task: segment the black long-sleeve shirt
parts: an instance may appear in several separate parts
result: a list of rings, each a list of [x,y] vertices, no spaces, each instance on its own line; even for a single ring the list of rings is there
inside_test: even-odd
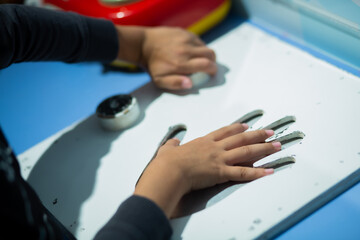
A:
[[[114,60],[119,49],[115,27],[111,22],[82,16],[72,13],[58,12],[32,7],[17,5],[0,5],[0,70],[14,63],[26,61],[61,61],[70,62],[93,61],[108,62]],[[73,239],[73,237],[53,215],[44,207],[33,189],[21,176],[18,162],[0,128],[0,239]],[[170,238],[172,231],[168,220],[160,208],[154,203],[148,199],[136,196],[132,196],[122,204],[112,218],[97,234],[95,239],[166,239]]]

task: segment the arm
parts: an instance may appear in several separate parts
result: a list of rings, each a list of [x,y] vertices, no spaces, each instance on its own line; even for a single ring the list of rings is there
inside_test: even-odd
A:
[[[217,70],[215,59],[215,53],[210,49],[196,36],[184,30],[176,28],[152,28],[129,26],[115,26],[109,21],[90,18],[71,13],[61,12],[26,6],[5,4],[0,6],[0,70],[14,63],[28,61],[54,61],[75,62],[92,61],[109,62],[118,59],[138,64],[147,69],[155,84],[161,88],[175,90],[192,88],[192,83],[188,75],[200,71],[214,75]]]
[[[126,27],[114,26],[110,21],[98,20],[70,13],[58,12],[26,6],[10,5],[0,5],[0,69],[17,62],[32,61],[63,61],[67,62],[98,61],[109,62],[116,58],[142,65],[148,70],[154,81],[159,87],[171,89],[191,88],[191,81],[186,75],[199,71],[203,71],[212,74],[216,73],[215,55],[198,37],[182,29],[164,28]],[[162,209],[150,199],[142,196],[133,196],[121,205],[112,219],[97,236],[100,240],[115,237],[123,239],[145,238],[140,233],[156,239],[168,239],[171,234],[171,228],[167,218]],[[32,193],[34,197],[28,202],[29,206],[34,207],[34,214],[42,216],[44,212],[42,205],[32,189],[21,177],[18,170],[17,173],[21,187]],[[44,227],[40,224],[28,222],[24,218],[24,224],[37,234],[37,229]],[[25,200],[17,196],[7,194],[9,202],[23,204]],[[17,218],[12,222],[8,221],[9,226],[20,225]],[[53,229],[61,229],[58,223],[52,223]],[[22,219],[21,213],[15,215]],[[9,191],[15,190],[9,185]],[[12,204],[17,209],[21,209]]]
[[[157,206],[151,199],[133,195],[121,204],[117,211],[107,224],[97,233],[94,240],[103,240],[120,239],[124,240],[163,239],[170,239],[172,232],[170,224],[162,209]]]
[[[75,14],[49,10],[33,7],[18,5],[6,5],[0,5],[0,69],[8,66],[14,63],[28,61],[61,61],[68,62],[97,61],[108,62],[113,60],[117,57],[118,47],[117,35],[112,23],[108,21],[88,18]]]

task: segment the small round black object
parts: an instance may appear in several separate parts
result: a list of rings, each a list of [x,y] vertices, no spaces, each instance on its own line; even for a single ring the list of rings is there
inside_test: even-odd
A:
[[[132,101],[132,97],[131,95],[127,95],[123,94],[125,95],[117,95],[106,99],[102,102],[98,106],[96,111],[98,116],[103,117],[113,117],[118,113],[122,112],[123,111],[130,106],[130,105]]]

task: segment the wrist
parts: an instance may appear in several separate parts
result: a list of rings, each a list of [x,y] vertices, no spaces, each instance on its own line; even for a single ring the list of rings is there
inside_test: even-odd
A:
[[[169,168],[170,164],[168,159],[162,160],[158,159],[154,159],[154,163],[150,164],[144,173],[135,189],[134,195],[141,196],[151,200],[161,208],[164,212],[167,217],[170,218],[181,199],[188,191],[188,188],[186,184],[186,180],[181,170],[177,168]]]
[[[131,26],[115,26],[116,28],[118,39],[119,46],[119,50],[117,56],[117,60],[120,60],[139,65],[141,63],[142,55],[142,51],[145,38],[145,27]]]

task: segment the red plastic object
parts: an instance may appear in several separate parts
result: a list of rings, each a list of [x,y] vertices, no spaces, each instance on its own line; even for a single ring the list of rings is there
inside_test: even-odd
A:
[[[230,5],[229,0],[141,0],[124,3],[106,3],[100,0],[44,0],[44,4],[49,4],[67,11],[73,11],[88,16],[108,19],[112,21],[116,24],[127,25],[156,26],[175,26],[188,29],[208,16],[213,15],[212,19],[218,17],[220,21],[227,11]],[[210,26],[204,26],[202,31],[198,26],[196,32],[203,32]],[[220,8],[224,9],[224,4],[226,9],[227,10],[219,10]],[[201,25],[204,25],[204,21],[202,21]]]

